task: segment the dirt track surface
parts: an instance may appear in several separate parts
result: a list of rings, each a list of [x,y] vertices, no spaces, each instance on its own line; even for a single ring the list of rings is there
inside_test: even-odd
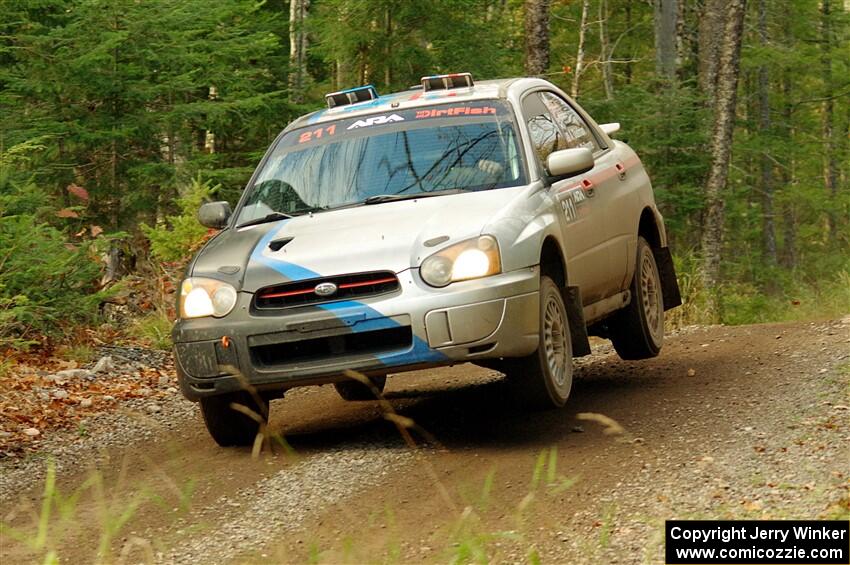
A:
[[[7,525],[0,537],[3,563],[39,561],[53,548],[64,563],[81,563],[101,561],[181,563],[344,562],[446,562],[456,558],[494,562],[525,562],[533,552],[545,563],[663,562],[663,520],[674,518],[808,518],[848,516],[850,466],[850,316],[841,321],[780,325],[696,328],[669,337],[658,359],[623,363],[605,344],[580,361],[571,398],[564,410],[529,414],[515,406],[499,374],[469,365],[390,377],[386,394],[396,412],[427,433],[412,432],[424,448],[410,450],[376,402],[346,403],[329,387],[300,390],[273,404],[272,428],[284,435],[292,450],[266,449],[255,459],[249,449],[221,450],[208,438],[196,410],[177,397],[154,417],[119,416],[123,432],[97,430],[58,455],[57,489],[64,498],[81,488],[79,500],[54,505],[47,544],[34,549],[14,538],[20,532],[35,546],[45,463],[1,461],[0,516]],[[132,507],[125,525],[120,514]]]

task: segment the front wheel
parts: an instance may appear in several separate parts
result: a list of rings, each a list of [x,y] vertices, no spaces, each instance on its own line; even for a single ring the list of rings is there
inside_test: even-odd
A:
[[[200,400],[201,411],[206,427],[213,438],[221,447],[252,445],[263,424],[268,421],[268,403],[261,399],[259,401],[246,391],[237,392],[204,398]]]
[[[614,347],[620,357],[625,360],[638,360],[657,356],[663,344],[664,326],[664,312],[662,290],[659,273],[652,249],[643,237],[638,237],[636,266],[630,289],[631,293],[631,303],[615,315],[610,327],[610,336]]]
[[[568,320],[562,294],[555,282],[547,276],[542,275],[540,284],[539,329],[539,346],[535,353],[525,358],[510,361],[508,376],[514,385],[517,393],[531,408],[541,409],[562,407],[568,399],[572,386],[573,372],[571,339]]]

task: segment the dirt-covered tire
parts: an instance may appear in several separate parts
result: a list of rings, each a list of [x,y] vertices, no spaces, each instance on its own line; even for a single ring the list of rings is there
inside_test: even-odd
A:
[[[341,398],[348,401],[359,401],[376,400],[376,395],[373,389],[358,381],[350,379],[333,384]],[[378,376],[374,376],[369,378],[375,388],[380,394],[384,390],[387,378],[385,374]]]
[[[516,394],[527,407],[535,409],[561,408],[566,402],[571,391],[573,376],[572,345],[567,314],[561,291],[553,280],[542,274],[540,283],[539,326],[539,346],[535,353],[523,359],[511,360],[507,369],[507,374]]]
[[[234,393],[204,398],[200,400],[201,411],[206,427],[213,438],[221,447],[253,445],[262,424],[257,419],[233,408],[233,404],[244,406],[258,416],[263,423],[267,422],[268,412],[268,403],[262,400],[262,406],[250,393],[242,391]]]
[[[610,325],[610,336],[614,347],[620,357],[625,360],[638,360],[657,356],[663,344],[664,328],[664,313],[661,281],[657,265],[651,248],[645,239],[638,236],[637,257],[635,271],[630,288],[631,294],[630,304],[615,315]]]

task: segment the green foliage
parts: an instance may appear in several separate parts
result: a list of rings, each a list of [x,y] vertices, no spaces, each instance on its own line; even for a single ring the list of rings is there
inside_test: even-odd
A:
[[[31,199],[33,195],[40,196],[33,185],[26,185],[22,188],[11,185],[12,192],[4,195],[0,201],[0,346],[25,346],[35,334],[56,335],[61,329],[61,324],[70,322],[81,323],[91,322],[96,316],[102,295],[96,289],[101,269],[93,256],[92,244],[70,243],[62,232],[38,219],[35,208],[38,199]]]
[[[341,88],[361,83],[372,83],[388,90],[400,90],[419,83],[420,77],[439,72],[470,71],[477,76],[490,78],[522,73],[522,65],[516,54],[522,51],[522,14],[516,2],[494,2],[487,0],[420,0],[413,2],[394,0],[378,0],[367,2],[356,0],[326,0],[316,3],[315,16],[311,20],[310,29],[317,39],[313,53],[333,65],[332,72],[320,66],[319,84],[326,89],[315,92],[313,99],[318,101],[327,88]]]
[[[692,248],[691,250],[679,250],[673,257],[682,300],[682,306],[665,313],[665,323],[668,329],[676,329],[692,325],[702,324],[710,322],[705,315],[706,292],[702,283],[699,256]]]
[[[57,565],[65,560],[60,558],[57,547],[70,540],[67,534],[81,515],[81,502],[91,501],[94,505],[94,513],[98,518],[96,530],[96,554],[93,561],[97,563],[112,563],[117,561],[113,549],[116,539],[128,529],[128,524],[143,506],[156,504],[161,508],[176,506],[183,511],[187,510],[194,492],[194,479],[170,481],[169,493],[159,493],[149,488],[134,489],[129,495],[118,497],[116,487],[99,472],[90,472],[83,482],[68,492],[63,492],[57,482],[56,464],[50,457],[46,464],[46,475],[41,496],[41,506],[31,511],[34,519],[32,525],[19,525],[0,520],[0,533],[4,538],[4,543],[13,542],[37,556],[44,565]],[[143,547],[144,562],[153,562],[155,557],[148,547]],[[77,431],[81,437],[89,434],[81,424]]]
[[[177,198],[176,204],[180,214],[167,216],[166,221],[153,228],[142,222],[141,229],[150,242],[152,257],[162,262],[177,262],[185,260],[200,246],[208,232],[207,228],[200,225],[197,220],[197,212],[202,203],[208,200],[220,189],[220,185],[211,186],[211,181],[202,181],[196,177],[185,191],[185,195]]]
[[[149,238],[154,259],[169,263],[187,258],[206,233],[193,219],[204,192],[193,179],[204,177],[206,190],[234,203],[257,161],[278,132],[296,116],[323,106],[324,92],[372,82],[383,92],[405,89],[434,72],[471,71],[478,80],[523,74],[524,2],[520,0],[315,0],[309,4],[306,88],[300,93],[289,92],[289,1],[123,0],[0,0],[0,172],[0,196],[5,216],[25,219],[3,220],[7,241],[22,234],[30,219],[58,269],[74,253],[63,245],[74,242],[82,265],[92,266],[90,247],[71,235],[93,226]],[[833,312],[842,304],[836,275],[846,270],[845,252],[850,243],[850,89],[850,11],[839,1],[825,20],[817,2],[766,0],[766,42],[758,36],[758,2],[750,4],[741,58],[737,119],[725,205],[723,284],[723,322],[754,321]],[[680,58],[676,80],[661,80],[656,74],[652,3],[629,0],[591,0],[578,100],[599,122],[620,121],[623,139],[637,150],[650,174],[680,268],[688,304],[672,314],[674,325],[709,322],[702,311],[707,289],[700,288],[699,254],[712,115],[699,83],[699,3],[684,2]],[[582,2],[551,2],[549,80],[570,93],[575,79]],[[32,313],[45,298],[6,281],[0,311],[5,320],[43,320]],[[760,127],[759,78],[767,74],[770,127]],[[761,164],[771,162],[772,206],[764,196]],[[613,91],[608,97],[601,77],[606,56],[612,73]],[[772,257],[763,237],[771,220],[778,252]],[[72,184],[84,187],[91,198],[82,203],[66,190]],[[825,187],[825,166],[836,167],[836,189]],[[605,23],[609,50],[602,54],[601,26]],[[58,208],[80,218],[56,219]],[[819,298],[809,310],[807,297]],[[25,252],[43,251],[34,243]],[[15,323],[19,332],[31,322]]]
[[[843,317],[850,311],[850,260],[846,266],[832,275],[814,281],[801,278],[791,278],[777,291],[767,294],[754,284],[740,283],[730,283],[722,294],[723,322],[731,325],[755,323],[793,321]]]
[[[751,274],[739,273],[719,289],[721,300],[720,322],[730,325],[809,320],[841,317],[850,312],[850,257],[831,252],[806,262],[809,268],[790,271],[779,267],[767,268],[756,266]],[[673,255],[683,301],[682,306],[667,313],[666,322],[669,330],[691,325],[711,323],[715,321],[706,317],[704,305],[707,300],[707,290],[702,284],[699,255],[692,251]],[[730,270],[741,267],[742,262],[730,261]]]
[[[676,89],[668,89],[659,94],[642,86],[627,85],[619,90],[615,99],[611,100],[589,98],[583,101],[586,108],[600,122],[622,122],[622,133],[617,135],[636,149],[651,178],[657,202],[665,217],[667,228],[678,249],[698,245],[700,214],[703,206],[702,181],[708,166],[708,157],[703,148],[707,142],[707,113],[704,109],[702,96],[689,84]],[[635,115],[638,108],[641,114]]]
[[[48,195],[29,178],[24,170],[40,147],[42,140],[31,140],[0,152],[0,347],[27,347],[37,335],[57,335],[66,323],[87,323],[95,319],[103,294],[98,291],[100,267],[97,261],[97,247],[94,241],[73,240],[49,222],[55,209]]]
[[[157,309],[135,321],[131,330],[131,335],[140,339],[150,347],[162,350],[170,350],[172,345],[171,338],[171,330],[174,322],[162,311]]]
[[[85,343],[76,343],[63,348],[58,352],[61,357],[67,360],[74,361],[80,364],[85,364],[96,360],[96,350],[91,346]]]
[[[293,115],[281,94],[284,49],[279,43],[280,15],[251,0],[211,4],[203,0],[128,2],[120,0],[46,1],[35,3],[10,3],[14,17],[5,18],[0,28],[0,105],[11,110],[0,115],[0,138],[11,144],[48,134],[40,174],[60,197],[69,183],[85,186],[92,196],[92,218],[109,229],[135,231],[140,220],[153,221],[170,209],[179,187],[203,168],[206,178],[226,183],[232,197],[243,184],[257,155]]]

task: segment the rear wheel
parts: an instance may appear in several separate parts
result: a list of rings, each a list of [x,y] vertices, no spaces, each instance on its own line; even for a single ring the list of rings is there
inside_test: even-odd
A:
[[[268,417],[268,403],[264,400],[257,401],[254,396],[244,390],[239,392],[204,398],[200,399],[200,406],[205,424],[210,434],[219,445],[224,447],[252,445],[261,428],[261,424],[266,424]],[[234,408],[235,404],[251,412],[251,416],[238,409]]]
[[[561,407],[565,404],[570,394],[573,377],[572,351],[569,324],[561,291],[553,280],[542,274],[540,283],[539,342],[538,350],[528,357],[511,361],[507,370],[508,376],[514,384],[517,393],[530,407],[540,409]]]
[[[631,293],[631,303],[616,315],[610,326],[610,336],[614,347],[621,359],[630,360],[646,359],[657,356],[663,344],[664,326],[664,314],[662,290],[658,268],[651,248],[644,238],[639,236],[638,241],[636,267],[630,289]]]
[[[377,376],[369,377],[374,389],[356,380],[352,379],[334,383],[334,386],[337,392],[344,400],[353,401],[377,400],[376,392],[381,394],[385,388],[386,380],[386,375]]]

